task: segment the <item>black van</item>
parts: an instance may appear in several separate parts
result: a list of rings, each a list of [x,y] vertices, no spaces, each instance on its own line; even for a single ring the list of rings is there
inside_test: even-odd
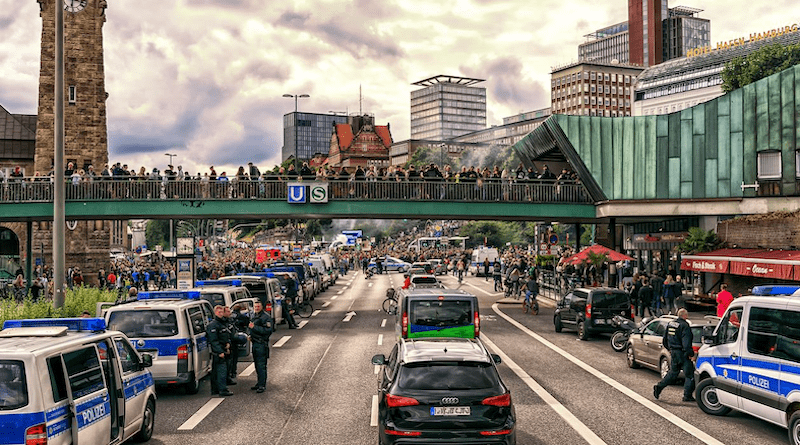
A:
[[[634,309],[629,294],[623,290],[611,288],[578,288],[564,295],[558,302],[554,317],[555,332],[561,332],[563,328],[575,329],[580,339],[585,340],[594,333],[612,333],[617,329],[612,323],[613,316],[620,315],[634,321]]]
[[[462,290],[438,288],[417,288],[406,290],[401,290],[398,294],[398,305],[396,329],[398,338],[450,337],[467,338],[478,338],[480,333],[480,315],[477,297]]]

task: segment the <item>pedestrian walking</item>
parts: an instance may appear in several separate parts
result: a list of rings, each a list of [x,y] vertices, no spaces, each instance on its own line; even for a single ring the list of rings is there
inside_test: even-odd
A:
[[[695,399],[692,394],[694,390],[694,374],[695,368],[693,360],[694,352],[692,345],[693,336],[689,325],[686,321],[688,317],[688,312],[684,307],[677,311],[678,318],[668,323],[667,328],[662,341],[663,346],[670,351],[671,361],[670,371],[658,384],[653,387],[654,398],[659,399],[661,393],[665,387],[672,384],[676,381],[681,370],[683,370],[685,378],[684,388],[683,401],[692,403]]]
[[[676,296],[676,288],[672,276],[668,275],[664,283],[663,289],[663,293],[664,311],[672,314],[673,307]]]
[[[639,308],[640,312],[639,314],[640,318],[644,318],[645,310],[648,312],[650,317],[654,316],[654,313],[651,307],[654,293],[653,289],[648,278],[643,278],[641,287],[638,293],[641,304]]]
[[[490,274],[490,264],[488,258],[485,258],[482,267],[483,265],[483,272],[484,276],[486,282],[487,281]]]
[[[225,313],[225,307],[220,305],[214,306],[214,318],[207,327],[208,341],[211,348],[212,358],[211,387],[211,394],[218,394],[223,397],[234,395],[228,390],[227,383],[227,357],[230,353],[230,335],[224,315]]]
[[[250,339],[251,339],[253,351],[252,351],[255,369],[257,376],[257,384],[250,388],[258,393],[262,393],[266,390],[267,374],[267,363],[269,356],[269,339],[274,329],[273,319],[263,309],[263,304],[259,301],[254,301],[254,313],[249,324]]]

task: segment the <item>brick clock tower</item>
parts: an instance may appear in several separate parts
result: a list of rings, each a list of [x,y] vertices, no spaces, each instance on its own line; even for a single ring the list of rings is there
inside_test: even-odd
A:
[[[64,128],[64,156],[65,168],[70,161],[76,169],[87,171],[91,164],[98,175],[108,161],[106,102],[107,96],[104,79],[103,34],[102,30],[106,20],[105,11],[107,4],[106,0],[37,0],[40,5],[42,25],[38,115],[34,164],[37,171],[44,175],[52,171],[54,158],[55,13],[56,3],[64,6],[64,75],[65,91]],[[109,255],[111,221],[71,221],[67,213],[66,244],[66,268],[80,266],[85,280],[94,280],[100,267],[107,267]],[[34,253],[40,248],[46,253],[45,258],[52,258],[52,222],[34,224]]]

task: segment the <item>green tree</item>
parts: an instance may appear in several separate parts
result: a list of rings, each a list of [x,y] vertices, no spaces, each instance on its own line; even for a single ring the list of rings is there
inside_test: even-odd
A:
[[[154,250],[155,246],[160,245],[165,249],[168,249],[169,241],[170,225],[169,220],[148,220],[145,231],[146,243],[149,250]]]
[[[782,71],[800,63],[800,44],[786,46],[779,44],[773,44],[761,48],[745,56],[735,58],[727,63],[721,74],[723,82],[721,87],[724,92],[730,92],[761,79]]]
[[[506,245],[507,243],[518,244],[525,242],[522,232],[520,224],[516,222],[486,221],[474,221],[466,224],[461,227],[458,235],[470,237],[467,241],[468,248],[483,245],[485,238],[487,246],[501,247]]]
[[[713,230],[706,231],[698,227],[690,227],[688,235],[684,242],[677,247],[677,250],[683,253],[690,253],[690,254],[707,252],[718,249],[723,244],[722,241]]]

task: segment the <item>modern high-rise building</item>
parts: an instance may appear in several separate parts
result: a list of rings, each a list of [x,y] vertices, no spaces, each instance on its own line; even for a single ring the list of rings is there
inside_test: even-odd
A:
[[[486,114],[486,89],[482,87],[473,87],[484,79],[465,78],[456,76],[439,75],[411,84],[425,88],[411,92],[411,139],[447,140],[468,133],[484,129],[487,125]]]
[[[668,17],[663,20],[663,61],[667,61],[686,56],[689,49],[704,47],[710,45],[710,20],[698,17],[695,15],[703,11],[700,9],[681,6],[668,9]]]
[[[629,62],[634,65],[651,66],[659,64],[663,61],[663,41],[662,20],[668,17],[668,11],[667,0],[628,0],[628,15],[630,51]]]
[[[620,63],[628,63],[630,55],[628,22],[623,22],[596,31],[584,36],[588,41],[578,46],[580,61],[603,63],[610,63],[615,60]]]
[[[551,74],[551,105],[553,114],[562,114],[611,117],[630,116],[632,111],[632,88],[637,76],[642,72],[642,67],[612,63],[580,62],[554,68]]]
[[[297,157],[301,160],[308,160],[318,153],[327,155],[329,151],[334,124],[348,123],[348,116],[341,114],[326,114],[294,112],[283,115],[284,141],[282,149],[282,161],[295,156],[295,133],[297,137]]]

